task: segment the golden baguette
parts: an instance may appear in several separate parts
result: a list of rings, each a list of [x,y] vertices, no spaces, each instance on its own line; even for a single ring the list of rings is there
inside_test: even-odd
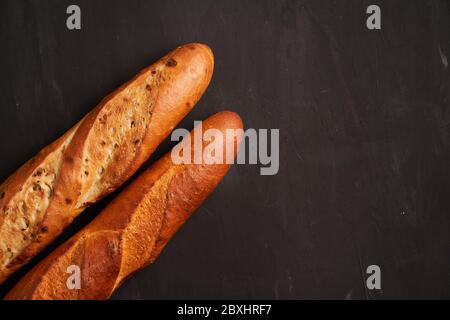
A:
[[[7,295],[5,299],[106,299],[132,274],[155,260],[169,240],[186,220],[215,188],[229,169],[229,164],[205,164],[204,160],[198,164],[173,164],[170,152],[142,174],[109,204],[92,222],[35,266]],[[203,131],[212,128],[220,130],[224,136],[227,129],[242,129],[242,122],[239,116],[231,112],[222,112],[212,116],[203,122]],[[232,150],[235,156],[242,137],[242,130],[233,137],[228,136],[222,140],[224,156],[226,151]],[[72,266],[77,266],[80,271],[80,289],[72,289],[66,284],[69,277],[67,271]],[[180,144],[195,143],[184,139]],[[203,147],[209,144],[203,140]]]
[[[5,181],[0,187],[0,283],[34,256],[59,235],[68,224],[88,206],[115,190],[133,174],[167,136],[180,120],[192,109],[206,89],[210,81],[214,65],[212,51],[204,44],[188,44],[174,50],[151,66],[143,70],[131,80],[104,99],[101,103],[63,136],[40,152]]]

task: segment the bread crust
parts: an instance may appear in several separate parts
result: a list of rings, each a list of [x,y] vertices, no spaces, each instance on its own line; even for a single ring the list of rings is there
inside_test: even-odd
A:
[[[104,99],[75,126],[59,139],[45,148],[36,156],[20,168],[0,186],[0,283],[40,251],[60,234],[73,219],[87,207],[113,191],[126,181],[141,165],[167,136],[181,119],[192,109],[206,89],[210,81],[214,66],[213,55],[208,46],[202,44],[192,43],[177,48],[149,67],[145,69]]]
[[[106,299],[132,274],[155,260],[172,236],[215,188],[225,175],[229,168],[229,164],[173,164],[170,153],[168,153],[143,173],[109,204],[92,222],[34,267],[7,295],[5,299]],[[226,129],[242,129],[242,120],[233,112],[222,112],[212,116],[203,122],[203,130],[214,128],[224,133]],[[79,265],[81,274],[81,288],[77,290],[69,290],[66,283],[68,277],[67,268],[72,265]],[[233,149],[236,155],[243,134],[239,131],[236,136],[224,139],[222,144],[229,150]],[[184,139],[181,143],[191,143]],[[209,142],[203,141],[205,147]]]

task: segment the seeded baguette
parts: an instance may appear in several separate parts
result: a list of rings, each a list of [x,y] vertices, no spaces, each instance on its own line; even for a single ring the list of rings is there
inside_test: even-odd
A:
[[[68,224],[88,206],[115,190],[133,174],[167,136],[179,121],[192,109],[206,89],[210,81],[214,65],[212,51],[204,44],[188,44],[174,50],[149,67],[145,69],[106,98],[63,136],[42,150],[38,154],[19,169],[0,186],[0,283],[34,256],[59,235]]]
[[[205,164],[204,160],[198,164],[174,164],[170,152],[143,173],[108,205],[91,223],[49,255],[31,270],[7,295],[5,299],[106,299],[132,274],[155,260],[172,236],[215,188],[229,169],[229,164]],[[233,137],[225,135],[226,129],[242,129],[242,120],[233,112],[222,112],[212,116],[203,122],[203,131],[212,128],[220,130],[224,136],[222,140],[224,159],[226,150],[233,150],[235,156],[242,137],[242,131]],[[67,280],[70,275],[66,272],[70,266],[78,266],[80,270],[80,289],[68,289]],[[181,144],[194,143],[193,139],[180,141]],[[204,147],[211,143],[203,140]],[[197,148],[196,153],[202,155]]]

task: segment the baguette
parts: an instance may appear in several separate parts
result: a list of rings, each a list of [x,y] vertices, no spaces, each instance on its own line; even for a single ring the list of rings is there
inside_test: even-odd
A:
[[[204,44],[188,44],[174,50],[149,67],[145,69],[106,98],[77,124],[60,138],[42,150],[38,154],[19,169],[0,186],[0,283],[22,266],[59,235],[68,224],[87,207],[113,191],[126,181],[142,164],[168,135],[175,126],[193,107],[207,88],[211,78],[214,65],[212,51]]]
[[[229,169],[229,164],[205,164],[204,160],[198,164],[174,164],[170,152],[142,174],[109,204],[92,222],[39,263],[7,294],[6,299],[106,299],[133,273],[155,260],[169,240],[191,214],[215,188]],[[203,124],[203,130],[214,128],[220,130],[224,135],[226,129],[242,129],[242,122],[237,114],[230,112],[222,112],[209,117]],[[67,285],[69,266],[78,266],[80,270],[80,288],[70,290]],[[222,140],[224,150],[233,150],[235,156],[243,133],[242,130],[233,137],[228,136]],[[181,143],[193,143],[193,139],[184,139]],[[202,146],[206,147],[207,143],[204,139]]]

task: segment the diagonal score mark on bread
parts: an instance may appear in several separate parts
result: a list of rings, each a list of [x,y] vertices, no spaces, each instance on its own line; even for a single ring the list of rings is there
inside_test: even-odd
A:
[[[158,100],[160,79],[166,65],[162,64],[154,69],[149,76],[145,73],[137,76],[130,86],[123,89],[116,98],[107,101],[96,117],[100,120],[95,122],[89,133],[95,139],[88,139],[89,142],[85,144],[83,153],[90,154],[91,157],[86,156],[84,160],[81,177],[85,180],[85,187],[81,190],[81,194],[76,205],[77,209],[86,207],[91,202],[100,197],[105,190],[115,190],[118,178],[122,176],[128,167],[120,166],[119,162],[125,161],[131,164],[139,154],[134,150],[142,144],[146,132],[152,124],[151,120],[154,108],[154,103]],[[121,101],[129,102],[133,100],[131,106],[124,110]]]
[[[67,134],[50,146],[24,165],[21,169],[30,173],[24,183],[17,188],[17,191],[5,205],[1,208],[2,214],[0,217],[0,232],[1,236],[0,247],[0,279],[3,278],[6,268],[20,253],[20,249],[26,246],[34,237],[38,231],[39,223],[43,218],[48,207],[54,188],[64,150],[70,142],[79,125],[79,123],[67,133]],[[5,182],[3,186],[16,185],[14,177]],[[52,146],[56,149],[51,152]],[[37,167],[36,163],[41,163]]]
[[[54,299],[57,292],[60,299],[91,299],[102,298],[97,296],[98,286],[101,285],[104,291],[113,292],[126,279],[129,274],[136,271],[135,265],[144,265],[154,252],[156,243],[162,227],[167,205],[167,197],[159,197],[160,194],[167,194],[171,179],[184,168],[180,165],[165,171],[151,187],[148,193],[143,194],[138,201],[127,208],[123,208],[120,203],[111,203],[109,210],[118,214],[124,210],[130,213],[126,219],[116,220],[122,223],[108,225],[108,229],[96,230],[105,226],[98,226],[94,223],[88,228],[89,232],[84,232],[56,250],[66,253],[39,266],[41,272],[47,275],[38,281],[29,282],[35,287],[33,296],[42,299]],[[79,265],[82,270],[82,284],[83,290],[67,290],[66,283],[66,278],[60,276],[66,274],[67,267],[71,265]],[[94,247],[99,248],[93,253],[94,259],[88,251]],[[136,248],[132,253],[122,248]],[[114,221],[114,213],[107,220]],[[150,211],[152,213],[151,217],[147,216]],[[112,242],[118,245],[111,246]],[[147,232],[142,232],[143,228]]]

